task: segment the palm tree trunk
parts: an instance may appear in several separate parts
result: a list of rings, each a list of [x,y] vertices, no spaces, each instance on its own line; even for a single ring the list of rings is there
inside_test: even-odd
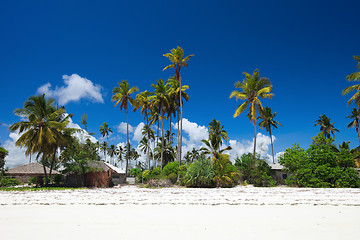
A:
[[[271,141],[272,153],[273,160],[273,164],[275,164],[274,156],[273,143],[271,131],[271,127],[270,126],[269,132]]]
[[[256,121],[255,119],[253,123],[254,125],[254,134],[255,132],[254,137],[254,144],[253,157],[255,161],[256,158],[256,136],[257,132],[256,125]]]
[[[164,146],[164,131],[163,124],[163,120],[161,117],[162,127],[162,138],[161,153],[161,171],[163,168],[163,160]]]
[[[56,148],[55,151],[54,151],[52,160],[49,173],[49,178],[51,181],[53,167],[55,162],[56,152]]]
[[[178,78],[179,76],[180,93],[180,114],[181,112],[180,117],[180,139],[179,144],[180,142],[179,147],[179,167],[181,166],[181,162],[182,148],[182,126],[183,112],[182,95],[182,89],[180,73],[179,74]]]
[[[356,130],[359,141],[359,148],[360,146],[360,141],[359,128],[359,124],[356,125]]]
[[[178,118],[177,125],[178,129],[177,130],[179,131],[177,131],[178,147],[176,156],[178,163],[179,161],[179,153],[180,137],[180,115],[178,111],[177,118]]]
[[[150,152],[149,154],[150,146],[150,137],[149,133],[150,134],[149,130],[148,128],[147,134],[148,135],[147,142],[147,152],[148,168],[150,174]],[[149,129],[148,123],[148,119],[147,112],[145,112],[146,119],[147,125],[147,129],[148,127]]]
[[[45,186],[49,185],[48,184],[48,181],[46,169],[45,162],[45,157],[43,153],[42,158],[42,163],[44,172],[45,180]]]
[[[169,128],[170,132],[169,136],[168,141],[170,144],[171,134],[171,115],[170,113],[169,120],[169,124],[170,122]]]
[[[130,151],[129,146],[130,148],[129,143],[129,130],[128,115],[128,110],[126,107],[127,123],[127,147],[126,160],[126,164],[125,179],[125,183],[127,179],[128,168],[129,158],[129,153]]]

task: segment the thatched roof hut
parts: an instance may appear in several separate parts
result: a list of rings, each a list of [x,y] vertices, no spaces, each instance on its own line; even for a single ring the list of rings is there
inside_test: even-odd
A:
[[[14,178],[16,178],[23,182],[27,182],[28,181],[30,177],[43,177],[45,176],[43,166],[37,162],[33,162],[28,164],[22,165],[10,169],[5,173],[8,175]],[[55,175],[60,174],[57,170],[52,170],[52,175]],[[48,174],[51,170],[47,167],[46,166],[46,171]]]

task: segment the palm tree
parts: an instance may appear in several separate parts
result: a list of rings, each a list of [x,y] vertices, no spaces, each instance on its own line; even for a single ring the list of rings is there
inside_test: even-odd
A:
[[[330,118],[328,118],[325,114],[321,114],[323,115],[319,116],[319,119],[315,121],[317,123],[313,126],[320,126],[320,130],[323,135],[327,138],[330,138],[330,134],[332,134],[334,138],[335,136],[335,132],[339,132],[339,130],[335,128],[333,124],[336,122],[332,123],[331,124]]]
[[[271,128],[277,128],[278,125],[282,127],[282,125],[278,122],[274,120],[275,115],[276,117],[276,112],[274,113],[271,112],[271,108],[267,107],[265,107],[264,110],[258,119],[260,118],[261,119],[261,123],[260,121],[259,124],[260,129],[261,129],[265,128],[267,133],[269,133],[271,142],[272,151],[273,163],[275,164],[274,156],[273,143],[272,137]]]
[[[167,80],[167,84],[169,85],[168,91],[169,101],[168,115],[170,118],[170,132],[171,130],[171,116],[176,114],[177,112],[178,122],[177,120],[178,128],[178,137],[177,135],[178,141],[178,146],[180,146],[180,105],[179,98],[180,100],[180,95],[181,93],[182,98],[186,100],[187,101],[189,100],[189,96],[185,91],[190,88],[189,87],[188,85],[183,85],[180,92],[180,84],[175,77],[171,77]],[[179,167],[181,164],[179,160],[179,154],[177,154],[177,159],[179,162]]]
[[[359,130],[360,114],[360,109],[353,108],[351,113],[352,114],[346,117],[352,119],[353,119],[348,125],[347,127],[349,128],[351,127],[355,127],[356,131],[359,141],[359,147],[360,145],[360,139]]]
[[[74,132],[74,129],[67,128],[71,115],[67,115],[64,107],[59,108],[54,106],[55,100],[51,98],[45,98],[45,94],[41,95],[30,97],[24,104],[23,109],[17,109],[14,111],[15,115],[28,119],[17,123],[12,124],[8,129],[12,132],[17,131],[22,134],[15,144],[21,148],[26,147],[26,155],[37,153],[37,159],[41,154],[42,158],[41,163],[42,161],[45,177],[45,184],[47,185],[48,181],[46,169],[45,167],[47,158],[52,154],[52,160],[50,164],[50,176],[51,178],[51,173],[56,157],[56,153],[59,147],[67,146],[69,140],[64,132],[70,133]]]
[[[148,169],[150,172],[150,160],[151,154],[152,156],[150,144],[151,140],[153,140],[155,144],[155,131],[151,129],[150,125],[144,125],[143,130],[142,128],[142,133],[143,137],[142,141],[146,141],[147,146],[146,147],[147,154],[148,160]],[[141,142],[140,143],[141,145]],[[155,149],[155,146],[154,147]]]
[[[227,133],[224,129],[224,126],[221,125],[220,121],[213,119],[209,124],[209,139],[207,140],[202,140],[202,142],[208,147],[200,149],[206,154],[210,154],[213,155],[213,161],[216,162],[220,153],[225,152],[223,151],[231,150],[231,147],[229,146],[224,149],[219,149],[222,145],[222,140],[227,141],[229,138]]]
[[[99,131],[103,138],[104,137],[106,136],[107,138],[107,142],[106,146],[107,146],[109,141],[108,139],[108,135],[113,132],[106,122],[104,122],[100,127]],[[106,155],[107,147],[106,149],[104,148],[103,147],[105,160],[106,162]]]
[[[252,75],[248,73],[244,72],[245,78],[243,82],[237,81],[234,86],[241,89],[242,91],[235,90],[231,93],[229,98],[235,97],[236,99],[245,100],[245,102],[238,106],[233,116],[234,118],[238,116],[247,109],[249,105],[248,119],[253,123],[254,127],[254,143],[253,158],[256,159],[256,130],[257,112],[262,112],[263,108],[261,103],[260,98],[267,98],[272,99],[273,95],[271,92],[272,90],[272,86],[270,82],[267,78],[259,76],[259,71],[257,68]]]
[[[106,154],[108,149],[108,145],[107,142],[104,141],[101,145],[100,148],[103,152],[104,154],[104,160],[106,163]]]
[[[170,52],[162,55],[166,57],[173,63],[169,65],[164,68],[163,71],[169,68],[171,68],[175,69],[175,78],[179,83],[180,90],[181,88],[182,90],[182,85],[180,73],[181,67],[187,67],[187,61],[195,54],[192,54],[184,58],[184,52],[182,48],[178,46],[176,49],[171,49]],[[183,115],[182,96],[182,92],[181,90],[179,95],[180,111],[180,139],[178,148],[179,152],[179,163],[181,166],[181,161],[182,141],[182,121]]]
[[[151,104],[159,109],[159,118],[161,122],[162,126],[162,142],[161,146],[164,147],[164,131],[163,120],[166,119],[165,115],[167,107],[169,106],[168,96],[167,94],[168,90],[168,86],[163,82],[165,81],[161,79],[159,80],[158,80],[156,85],[152,83],[152,87],[154,87],[155,88],[154,95],[150,97],[152,101]],[[163,149],[162,147],[161,154],[161,170],[163,166]]]
[[[112,160],[113,160],[113,157],[117,154],[116,150],[117,150],[114,144],[111,144],[107,151],[108,151],[108,153],[110,157],[110,164],[114,164]]]
[[[126,81],[122,80],[122,81],[118,83],[119,86],[113,88],[113,92],[112,101],[115,101],[115,108],[120,102],[120,107],[119,105],[120,110],[124,109],[126,113],[127,119],[127,136],[126,167],[126,176],[128,172],[129,155],[130,151],[129,134],[129,129],[128,108],[128,103],[130,103],[133,107],[135,104],[134,100],[131,96],[131,93],[132,94],[139,91],[139,90],[136,86],[132,87],[131,88],[127,80]]]
[[[136,106],[134,107],[134,111],[138,110],[140,108],[141,115],[144,115],[145,121],[146,119],[146,124],[144,127],[149,125],[148,111],[150,108],[150,100],[151,102],[150,95],[151,93],[147,91],[143,91],[145,92],[140,92],[140,93],[136,95],[136,102],[135,100]],[[150,133],[151,132],[147,131],[147,148],[146,146],[147,152],[146,151],[147,157],[148,165],[148,169],[150,172],[150,151],[149,153],[150,145],[149,147],[150,141]]]
[[[350,99],[347,104],[348,107],[352,102],[353,100],[356,104],[356,105],[360,107],[360,84],[357,84],[346,88],[342,91],[342,95],[348,94],[350,92],[354,90],[356,90],[356,92]],[[360,71],[348,75],[347,78],[346,76],[347,81],[359,81],[360,79]],[[354,59],[357,60],[358,64],[357,63],[357,68],[360,69],[360,56],[353,56]]]
[[[119,162],[121,162],[121,167],[123,167],[123,157],[122,157],[124,152],[124,148],[123,150],[122,146],[119,145],[117,148],[118,163]]]

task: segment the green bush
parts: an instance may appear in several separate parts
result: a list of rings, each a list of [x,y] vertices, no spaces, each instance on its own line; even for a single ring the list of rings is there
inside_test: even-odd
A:
[[[179,162],[175,161],[173,162],[171,162],[166,165],[163,169],[161,174],[163,177],[167,177],[171,174],[173,173],[177,175],[178,173],[179,166]]]
[[[131,169],[129,173],[130,173],[130,175],[134,176],[137,183],[142,182],[142,173],[140,169],[138,168],[134,168],[132,169]]]
[[[30,177],[28,181],[28,182],[31,186],[33,184],[37,184],[38,180],[38,178],[36,177]]]
[[[57,175],[54,175],[54,179],[53,180],[56,185],[59,185],[63,183],[64,179],[63,175],[59,174],[55,174]]]
[[[267,162],[263,159],[260,159],[259,154],[254,160],[253,154],[249,153],[247,153],[236,159],[235,161],[235,165],[240,171],[242,177],[242,181],[246,181],[248,183],[252,184],[256,187],[269,187],[274,186],[276,185],[276,181],[271,178],[271,169]]]
[[[174,173],[171,173],[167,176],[168,177],[166,178],[170,180],[172,184],[175,184],[177,180],[178,176],[178,175]]]
[[[216,183],[216,187],[233,187],[237,185],[239,180],[240,176],[239,170],[234,166],[232,164],[230,160],[229,159],[229,155],[227,154],[219,154],[218,158],[215,160],[214,165],[214,180]]]
[[[355,161],[349,150],[345,149],[338,149],[333,145],[334,139],[332,138],[326,139],[323,135],[319,135],[314,137],[309,149],[305,151],[298,144],[294,144],[292,148],[286,149],[285,153],[279,158],[279,163],[283,165],[288,172],[293,172],[293,174],[286,182],[286,184],[295,186],[304,187],[326,188],[343,187],[349,188],[360,187],[360,179],[355,169],[353,169]]]
[[[185,175],[182,182],[185,186],[190,187],[215,187],[214,180],[213,182],[214,174],[214,170],[210,160],[204,158],[200,158],[197,160],[188,167]]]
[[[4,177],[4,178],[1,179],[0,183],[0,187],[5,187],[16,186],[21,184],[20,180],[17,179]]]

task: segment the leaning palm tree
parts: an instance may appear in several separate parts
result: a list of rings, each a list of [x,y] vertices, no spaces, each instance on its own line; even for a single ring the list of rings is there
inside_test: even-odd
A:
[[[359,147],[360,145],[360,137],[359,130],[360,114],[360,109],[353,108],[351,113],[352,114],[346,117],[352,119],[353,119],[348,125],[347,127],[349,128],[351,127],[355,127],[356,131],[359,141]]]
[[[342,95],[348,94],[350,92],[356,90],[355,94],[351,97],[347,104],[348,107],[353,101],[354,101],[356,105],[360,107],[360,84],[356,84],[354,85],[346,88],[342,91]],[[359,81],[360,79],[360,71],[348,75],[347,78],[346,76],[347,81]],[[357,63],[357,68],[360,69],[360,56],[353,56],[354,59],[357,60],[358,64]]]
[[[132,87],[131,88],[128,82],[123,80],[117,84],[120,86],[118,86],[113,88],[113,92],[112,101],[115,101],[115,108],[119,103],[120,105],[119,106],[120,110],[124,109],[126,113],[127,119],[127,141],[126,162],[126,176],[128,172],[129,155],[130,151],[129,134],[129,127],[128,110],[128,106],[129,102],[133,107],[135,104],[134,100],[131,96],[131,93],[132,94],[139,91],[139,90],[136,86]]]
[[[47,160],[51,155],[52,157],[50,174],[56,158],[56,153],[59,147],[67,146],[69,140],[66,136],[65,132],[69,123],[69,117],[72,115],[67,115],[63,107],[59,108],[54,106],[55,100],[51,98],[45,98],[45,94],[41,95],[30,97],[24,104],[23,109],[16,109],[14,112],[16,115],[27,119],[20,122],[12,124],[8,129],[12,132],[17,131],[21,135],[15,144],[21,148],[26,147],[26,155],[38,153],[36,158],[42,157],[41,162],[43,166],[45,178],[45,184],[49,183],[46,170],[45,166]],[[75,131],[72,128],[68,130]]]
[[[187,67],[187,61],[195,54],[192,54],[186,57],[184,57],[184,52],[182,48],[178,46],[175,50],[175,48],[170,50],[170,53],[163,54],[163,56],[167,57],[171,62],[172,64],[169,65],[164,68],[163,71],[169,68],[171,68],[175,69],[175,78],[179,83],[180,90],[181,88],[182,90],[182,85],[180,73],[181,67]],[[182,124],[183,112],[182,99],[182,95],[181,90],[179,95],[180,111],[180,139],[178,148],[179,152],[179,164],[181,164],[182,134]]]
[[[265,107],[264,110],[258,119],[260,118],[261,120],[259,123],[260,130],[261,129],[265,128],[267,133],[269,133],[271,142],[272,151],[273,163],[275,164],[274,156],[273,143],[272,137],[271,128],[277,128],[278,125],[282,127],[282,125],[278,122],[274,120],[275,115],[276,117],[276,112],[274,113],[271,112],[271,108],[267,107]]]
[[[250,121],[254,126],[254,143],[253,158],[256,159],[256,134],[257,136],[256,129],[257,113],[262,113],[263,109],[260,98],[267,98],[272,99],[273,95],[272,90],[272,86],[268,78],[262,77],[259,76],[259,71],[257,68],[252,75],[248,73],[244,72],[245,78],[243,82],[237,81],[234,86],[241,89],[241,91],[235,90],[231,93],[229,98],[235,97],[236,99],[245,100],[245,102],[238,106],[233,116],[234,118],[238,116],[243,112],[249,107],[248,117]]]
[[[319,119],[315,121],[317,123],[313,126],[318,126],[319,124],[320,128],[321,134],[325,136],[326,138],[330,138],[330,134],[332,134],[334,138],[335,137],[335,133],[340,131],[334,127],[334,123],[331,123],[330,118],[328,118],[325,114],[321,114],[323,115],[319,116]]]

